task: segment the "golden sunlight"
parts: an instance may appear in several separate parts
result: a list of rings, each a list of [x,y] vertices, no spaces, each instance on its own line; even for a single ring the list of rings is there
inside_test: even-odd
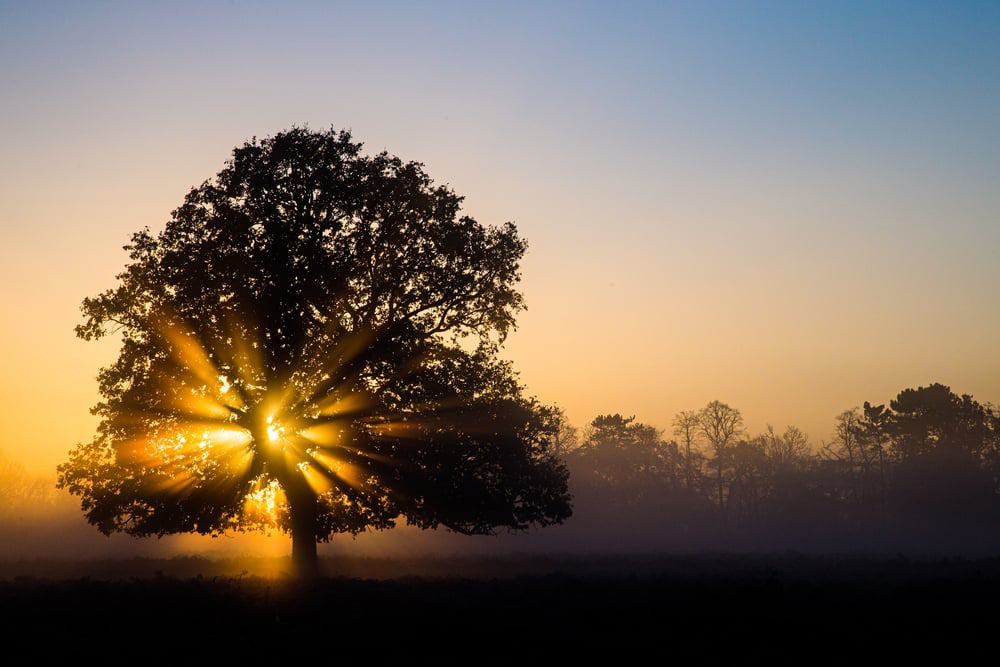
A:
[[[265,429],[267,434],[268,439],[272,444],[277,442],[285,435],[285,428],[272,416],[268,416],[266,419],[266,425]]]
[[[259,351],[264,347],[252,337],[256,328],[234,318],[226,323],[226,334],[206,343],[178,317],[168,314],[155,317],[155,330],[170,362],[156,378],[159,396],[169,413],[152,419],[161,426],[132,440],[118,452],[156,474],[158,490],[183,497],[205,483],[221,483],[255,476],[242,504],[247,524],[277,527],[287,508],[286,485],[297,475],[316,496],[362,488],[367,475],[336,454],[335,450],[383,459],[352,447],[345,450],[347,421],[363,414],[373,406],[371,398],[342,385],[333,386],[301,369],[296,377],[282,380],[280,388],[270,385]],[[375,434],[405,431],[405,424],[385,424],[368,432]],[[370,337],[353,336],[349,359],[357,355]],[[150,415],[138,409],[122,421],[149,422]],[[344,364],[343,349],[336,354]]]

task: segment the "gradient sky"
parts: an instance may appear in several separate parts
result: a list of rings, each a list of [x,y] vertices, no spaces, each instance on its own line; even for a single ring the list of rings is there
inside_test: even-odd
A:
[[[72,337],[81,299],[111,286],[126,257],[119,247],[142,226],[160,229],[189,187],[215,174],[235,144],[294,125],[349,127],[370,148],[425,162],[431,175],[467,196],[467,212],[490,224],[514,219],[531,245],[522,283],[530,306],[506,348],[532,393],[563,405],[578,425],[600,412],[624,412],[666,428],[673,414],[718,398],[742,409],[752,429],[798,423],[818,442],[829,435],[835,413],[865,400],[886,401],[903,387],[940,381],[983,400],[1000,400],[1000,262],[1000,3],[611,3],[560,3],[262,4],[235,1],[211,4],[0,2],[0,303],[3,307],[0,448],[40,470],[52,468],[75,442],[91,437],[96,369],[114,356],[114,344],[81,342]]]

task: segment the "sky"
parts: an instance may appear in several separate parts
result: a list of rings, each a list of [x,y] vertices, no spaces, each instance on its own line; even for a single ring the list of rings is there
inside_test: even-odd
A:
[[[74,444],[92,437],[97,368],[115,358],[115,341],[85,342],[74,338],[81,299],[111,287],[126,258],[121,248],[134,230],[162,227],[189,188],[216,174],[236,144],[295,125],[348,128],[369,148],[424,162],[430,175],[466,196],[466,212],[491,225],[513,220],[530,243],[522,286],[529,305],[505,349],[531,394],[563,406],[581,427],[598,414],[620,412],[667,429],[673,414],[719,399],[741,409],[751,430],[797,424],[818,444],[830,435],[835,414],[864,401],[885,402],[903,388],[938,381],[985,401],[1000,401],[1000,302],[1000,4],[903,2],[725,3],[231,3],[0,3],[0,342],[0,449],[37,471],[51,470]]]

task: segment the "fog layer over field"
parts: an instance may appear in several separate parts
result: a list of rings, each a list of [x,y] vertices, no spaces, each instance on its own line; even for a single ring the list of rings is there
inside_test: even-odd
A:
[[[984,556],[1000,552],[1000,500],[997,474],[1000,469],[1000,413],[993,407],[939,385],[904,390],[886,405],[865,405],[837,416],[830,440],[813,444],[795,427],[749,434],[738,410],[719,402],[677,416],[670,428],[662,430],[621,415],[603,415],[582,430],[565,423],[555,444],[570,469],[575,514],[562,526],[484,537],[461,536],[443,530],[423,531],[402,525],[393,530],[339,536],[320,549],[327,556],[404,557],[531,554],[572,554],[583,555],[730,552],[862,553]],[[284,535],[245,534],[210,537],[183,535],[136,539],[121,535],[105,536],[86,523],[75,499],[54,488],[55,477],[33,475],[6,455],[0,462],[0,558],[65,560],[201,554],[212,557],[283,556],[289,551]]]

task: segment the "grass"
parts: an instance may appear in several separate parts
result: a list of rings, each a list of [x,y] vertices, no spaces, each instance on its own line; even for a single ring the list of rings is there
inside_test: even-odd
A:
[[[4,563],[0,570],[0,623],[9,645],[44,646],[49,655],[129,655],[138,660],[168,658],[184,662],[207,656],[261,658],[264,654],[364,658],[376,661],[418,657],[473,664],[508,663],[544,655],[632,658],[662,662],[685,657],[708,663],[725,658],[814,664],[915,651],[948,651],[953,658],[987,650],[996,625],[995,607],[1000,595],[1000,560],[919,560],[896,558],[707,555],[648,557],[550,557],[387,560],[350,558],[326,560],[323,567],[331,575],[305,585],[279,577],[282,559],[215,561],[189,559],[81,562],[72,574],[67,562]],[[249,570],[254,566],[271,568],[269,575]]]

